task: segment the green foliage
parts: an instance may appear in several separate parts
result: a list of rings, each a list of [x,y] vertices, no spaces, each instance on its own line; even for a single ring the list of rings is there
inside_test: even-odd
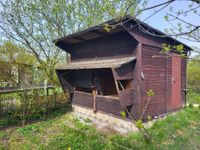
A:
[[[189,105],[190,108],[194,108],[194,106],[191,102]]]
[[[0,120],[0,129],[3,128],[9,127],[10,126],[19,125],[20,124],[20,120],[18,116],[14,114],[10,114],[10,115],[5,116],[7,117],[1,117]]]
[[[125,111],[121,111],[120,113],[123,118],[126,118],[126,112]]]
[[[200,59],[200,55],[197,55],[194,57],[188,62],[187,67],[187,88],[190,90],[187,90],[187,102],[192,103],[200,104],[200,71],[199,67],[200,63],[199,64]]]
[[[177,52],[180,56],[185,57],[185,53],[184,46],[182,44],[176,45],[172,45],[164,43],[162,45],[162,51],[159,53],[163,53],[163,54],[171,52],[169,51],[173,51]]]
[[[0,57],[0,61],[9,62],[9,63],[24,64],[31,65],[29,64],[34,64],[35,60],[36,62],[35,56],[29,53],[28,53],[27,49],[14,43],[10,41],[6,41],[1,45],[0,46],[0,50],[1,54]]]
[[[200,56],[195,56],[197,57],[193,57],[193,59],[188,62],[187,67],[187,79],[188,87],[190,90],[190,94],[191,92],[191,91],[196,92],[198,94],[200,94],[199,92],[200,90],[200,71],[199,67],[200,63],[199,64],[200,58]]]
[[[175,47],[173,48],[176,48],[177,51],[181,53],[183,53],[184,49],[184,47],[181,43],[180,45],[178,45]]]
[[[0,14],[3,20],[0,26],[3,32],[6,36],[23,45],[25,45],[28,51],[34,54],[41,66],[45,70],[45,74],[51,84],[53,82],[57,83],[56,75],[54,69],[56,64],[60,62],[66,61],[65,52],[55,46],[55,45],[52,41],[56,39],[86,28],[92,26],[99,24],[109,19],[124,16],[125,14],[129,14],[133,15],[140,6],[143,7],[143,5],[137,5],[142,1],[135,0],[133,5],[128,10],[128,8],[132,1],[110,0],[57,0],[56,2],[53,0],[34,0],[36,1],[28,0],[24,1],[24,0],[6,0],[2,2],[3,9]],[[105,25],[105,30],[109,32],[113,27],[110,25]]]
[[[141,119],[137,120],[135,123],[137,128],[140,129],[144,128],[144,126]]]
[[[187,19],[191,17],[195,18],[199,18],[199,10],[198,6],[199,4],[199,0],[190,0],[192,1],[188,1],[185,3],[185,7],[174,7],[172,4],[168,10],[169,11],[166,16],[167,19],[165,19],[168,23],[172,25],[169,29],[166,29],[166,32],[168,32],[168,35],[171,35],[177,38],[181,37],[181,38],[183,37],[189,41],[193,41],[195,43],[199,43],[200,33],[199,27],[195,28],[195,23],[190,22],[189,23]]]
[[[200,146],[199,144],[200,134],[199,136],[200,122],[200,110],[192,109],[188,107],[187,108],[175,114],[168,115],[166,118],[162,119],[156,121],[150,129],[147,129],[154,139],[158,141],[159,146],[152,143],[148,143],[140,132],[130,133],[125,136],[114,133],[107,134],[103,134],[94,129],[92,126],[89,126],[82,123],[77,119],[70,115],[62,115],[62,116],[50,119],[49,120],[28,125],[22,128],[1,130],[0,133],[0,145],[5,149],[25,149],[47,149],[51,150],[56,149],[65,150],[71,148],[71,150],[76,149],[86,150],[91,149],[102,150],[106,149],[115,150],[121,150],[123,146],[128,149],[145,149],[149,150],[160,149],[194,149]],[[141,124],[141,121],[138,121],[138,124]]]
[[[152,117],[148,115],[147,118],[148,121],[151,121],[152,119]]]
[[[164,18],[167,22],[169,18],[169,16],[164,16]]]
[[[104,30],[107,32],[109,32],[115,28],[115,26],[114,25],[110,25],[106,23],[105,25],[104,23]]]
[[[165,43],[163,44],[162,45],[162,49],[161,53],[166,53],[172,50],[170,45],[169,45]]]
[[[152,97],[155,96],[155,93],[151,88],[148,92],[147,90],[147,95],[148,97]]]
[[[192,91],[193,90],[189,90],[188,92],[187,90],[187,103],[189,103],[200,104],[200,93]]]
[[[167,146],[170,150],[173,146],[174,149],[179,149],[183,148],[186,149],[190,149],[188,145],[192,146],[189,143],[192,142],[192,138],[195,141],[200,138],[196,133],[195,135],[195,130],[199,130],[198,129],[200,126],[199,117],[200,111],[194,111],[196,110],[190,108],[186,108],[185,110],[180,112],[173,116],[172,114],[163,121],[158,121],[154,124],[153,128],[150,129],[151,133],[160,141],[158,142],[164,142],[162,146],[162,147]],[[193,143],[195,144],[193,146],[198,145],[197,143]]]
[[[0,98],[1,101],[0,106],[1,114],[2,116],[0,120],[0,128],[6,127],[14,125],[23,125],[30,122],[41,120],[45,120],[45,119],[50,117],[57,116],[71,110],[71,108],[67,105],[68,99],[62,94],[64,93],[60,93],[60,88],[56,88],[57,93],[51,92],[54,90],[49,90],[49,96],[42,94],[44,90],[35,90],[27,92],[1,95]],[[12,104],[9,100],[13,100]]]
[[[38,133],[40,128],[41,127],[37,124],[34,124],[29,126],[23,127],[18,129],[17,132],[23,135],[31,134],[36,133]]]
[[[30,66],[33,64],[35,64],[36,60],[34,56],[26,51],[28,50],[23,47],[17,45],[10,41],[7,41],[0,45],[0,71],[1,69],[0,76],[0,83],[3,82],[8,82],[12,85],[10,86],[17,86],[20,82],[21,84],[25,83],[22,81],[28,80],[27,78],[32,76],[33,72]]]

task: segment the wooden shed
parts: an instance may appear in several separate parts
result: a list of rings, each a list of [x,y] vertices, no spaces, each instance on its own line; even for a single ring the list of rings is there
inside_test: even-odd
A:
[[[102,112],[109,115],[120,117],[120,112],[126,110],[137,119],[141,117],[142,113],[146,109],[144,117],[158,115],[178,109],[185,105],[186,97],[185,88],[186,90],[186,59],[178,55],[176,51],[170,52],[167,54],[161,54],[162,44],[165,43],[172,45],[183,45],[186,55],[191,48],[158,30],[153,28],[142,22],[129,16],[127,16],[121,19],[114,19],[97,26],[61,38],[54,41],[57,46],[70,54],[71,59],[69,63],[58,65],[56,71],[64,91],[71,93],[71,100],[72,104],[96,111]],[[155,92],[155,94],[148,103],[147,92],[151,89]],[[110,31],[106,31],[105,27],[112,28]]]

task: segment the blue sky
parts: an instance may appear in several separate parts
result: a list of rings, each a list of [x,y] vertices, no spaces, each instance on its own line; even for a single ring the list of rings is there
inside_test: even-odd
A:
[[[187,9],[189,4],[191,4],[192,3],[187,0],[179,0],[175,2],[174,2],[166,8],[161,11],[152,17],[145,21],[147,23],[153,27],[158,29],[164,32],[165,32],[165,29],[167,29],[171,28],[170,24],[166,21],[165,22],[164,16],[165,16],[168,11],[169,13],[169,7],[171,6],[175,9]],[[194,17],[193,15],[188,15],[188,16],[184,18],[186,20],[194,24],[200,25],[200,18],[199,16]],[[153,10],[144,11],[142,15],[141,16],[140,20],[142,21],[150,15],[156,10],[160,8],[157,8]],[[200,43],[193,42],[182,39],[177,39],[185,43],[190,46],[195,46],[200,47]],[[149,6],[153,6],[159,3],[165,2],[168,0],[149,0],[148,5]],[[0,10],[2,10],[1,4],[0,6]],[[1,16],[0,19],[1,21]],[[200,13],[200,10],[199,11]]]
[[[165,29],[167,29],[171,28],[171,25],[166,21],[165,21],[164,17],[169,10],[170,6],[171,6],[175,9],[173,10],[183,9],[187,9],[189,4],[191,4],[192,3],[186,0],[180,0],[175,2],[174,2],[170,5],[152,17],[145,21],[145,22],[153,27],[158,29],[164,32],[165,32]],[[191,13],[192,14],[188,14],[188,16],[184,17],[184,21],[185,20],[196,25],[200,25],[200,18],[199,16],[195,16]],[[162,7],[160,7],[153,10],[149,10],[144,12],[141,16],[141,21],[148,17],[150,15],[156,10],[157,10]],[[185,43],[190,46],[193,46],[200,47],[200,43],[188,41],[189,40],[179,39],[181,38],[177,39]],[[168,1],[166,0],[149,0],[148,6],[153,6],[160,3]],[[200,10],[199,11],[200,13]]]

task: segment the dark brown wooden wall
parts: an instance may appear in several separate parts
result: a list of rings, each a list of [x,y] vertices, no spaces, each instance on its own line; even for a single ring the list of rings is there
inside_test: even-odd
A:
[[[141,105],[141,109],[143,113],[146,104],[148,100],[147,92],[151,89],[155,92],[155,96],[153,96],[147,108],[145,116],[146,115],[154,116],[160,114],[167,112],[166,111],[166,58],[164,57],[157,57],[153,58],[152,56],[155,55],[159,56],[160,54],[161,49],[159,48],[154,47],[146,45],[143,45],[142,48],[142,71],[144,75],[144,78],[141,83],[142,98]]]
[[[172,106],[172,98],[171,100],[172,96],[172,57],[168,57],[167,59],[166,57],[166,65],[167,63],[166,70],[167,70],[166,73],[166,101],[167,99],[166,104],[166,111],[169,112],[174,110],[174,108]],[[186,99],[186,95],[185,91],[186,87],[186,65],[187,67],[186,63],[187,63],[185,59],[183,57],[181,60],[181,99],[182,107],[185,106]],[[176,54],[174,53],[174,55],[178,55]]]
[[[152,46],[146,45],[143,44],[142,49],[142,67],[141,69],[144,75],[144,80],[141,81],[141,91],[142,95],[141,102],[141,111],[142,113],[148,100],[147,93],[147,91],[151,89],[155,92],[155,96],[153,97],[152,98],[146,111],[146,115],[154,116],[156,115],[175,110],[172,107],[172,57],[167,56],[163,56],[160,54],[161,48]],[[186,88],[186,61],[183,57],[182,59],[181,66],[181,88],[182,92],[181,96],[182,106],[186,105],[185,104],[186,96],[184,89]],[[155,55],[157,56],[153,58],[154,54]],[[176,54],[174,53],[174,55],[178,55]]]
[[[172,57],[167,57],[166,60],[166,111],[168,112],[172,110],[172,100],[171,102],[172,94]]]
[[[126,64],[119,68],[116,68],[114,72],[113,71],[116,80],[132,79],[134,79],[134,73],[135,69],[134,71],[135,67],[136,61],[132,61],[134,62],[129,62],[131,63]]]
[[[151,100],[147,108],[145,115],[153,116],[165,113],[173,110],[171,105],[172,73],[172,61],[171,57],[151,57],[155,55],[160,56],[161,46],[163,42],[165,43],[168,41],[165,39],[161,39],[153,37],[142,32],[136,29],[132,29],[131,35],[125,31],[113,34],[108,37],[103,37],[79,43],[71,46],[70,52],[72,61],[84,59],[93,59],[96,57],[100,58],[107,57],[109,58],[114,57],[120,57],[133,55],[137,56],[137,60],[133,63],[131,63],[126,67],[130,69],[130,64],[133,64],[134,66],[133,72],[126,72],[122,76],[118,73],[124,71],[122,70],[127,68],[125,67],[121,70],[117,70],[120,72],[113,72],[117,80],[132,79],[131,88],[133,95],[128,96],[133,98],[133,103],[132,108],[130,112],[135,118],[139,119],[141,114],[144,109],[148,99],[147,95],[147,91],[151,89],[155,92],[155,96]],[[121,105],[119,100],[113,99],[109,99],[105,97],[97,97],[97,109],[109,113],[120,116],[120,111],[122,111]],[[75,91],[73,99],[73,103],[79,105],[92,108],[93,106],[93,99],[90,93],[83,93]],[[186,61],[182,59],[181,69],[182,69],[181,75],[182,75],[181,79],[182,81],[181,85],[182,89],[182,99],[183,105],[185,102],[185,94],[184,90],[186,87]],[[144,79],[141,79],[141,71],[144,75]],[[133,38],[134,36],[138,41],[138,42]],[[107,80],[103,80],[103,82],[107,82]]]
[[[97,111],[101,111],[107,113],[112,114],[116,116],[121,116],[120,113],[123,109],[121,107],[120,101],[116,99],[110,98],[99,96],[97,96],[96,99],[96,107]],[[85,93],[76,91],[74,92],[74,96],[72,102],[72,103],[80,106],[87,107],[93,109],[93,98],[92,94],[88,93]]]
[[[187,63],[186,59],[182,58],[181,66],[181,70],[182,82],[182,95],[181,93],[182,99],[182,106],[185,106],[186,102],[186,91],[185,93],[186,87],[186,77]]]
[[[141,114],[141,104],[140,106],[141,100],[141,89],[140,91],[141,85],[140,87],[141,83],[140,81],[141,79],[140,71],[141,67],[141,60],[142,62],[141,55],[142,49],[141,44],[138,44],[136,49],[136,53],[137,59],[135,63],[134,71],[133,76],[134,79],[131,86],[132,86],[132,89],[134,89],[133,95],[134,97],[133,101],[133,105],[130,111],[131,114],[134,118],[139,119]]]
[[[86,59],[98,57],[108,57],[117,56],[121,57],[124,56],[128,56],[134,53],[137,45],[137,43],[131,35],[125,31],[117,33],[111,35],[108,37],[103,37],[95,39],[88,41],[82,42],[78,44],[72,45],[70,50],[69,53],[71,54],[71,58],[72,60],[79,59]]]

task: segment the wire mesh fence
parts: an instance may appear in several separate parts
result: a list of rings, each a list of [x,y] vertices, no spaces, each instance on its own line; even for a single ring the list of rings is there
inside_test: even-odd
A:
[[[59,91],[56,87],[54,88],[32,88],[24,90],[20,90],[20,93],[18,89],[16,91],[12,90],[12,92],[8,92],[3,94],[0,94],[0,128],[9,126],[10,125],[22,125],[22,126],[27,123],[48,118],[49,115],[60,109],[62,109],[62,111],[69,111],[66,109],[70,109],[68,106],[68,96],[65,95],[60,89]]]

